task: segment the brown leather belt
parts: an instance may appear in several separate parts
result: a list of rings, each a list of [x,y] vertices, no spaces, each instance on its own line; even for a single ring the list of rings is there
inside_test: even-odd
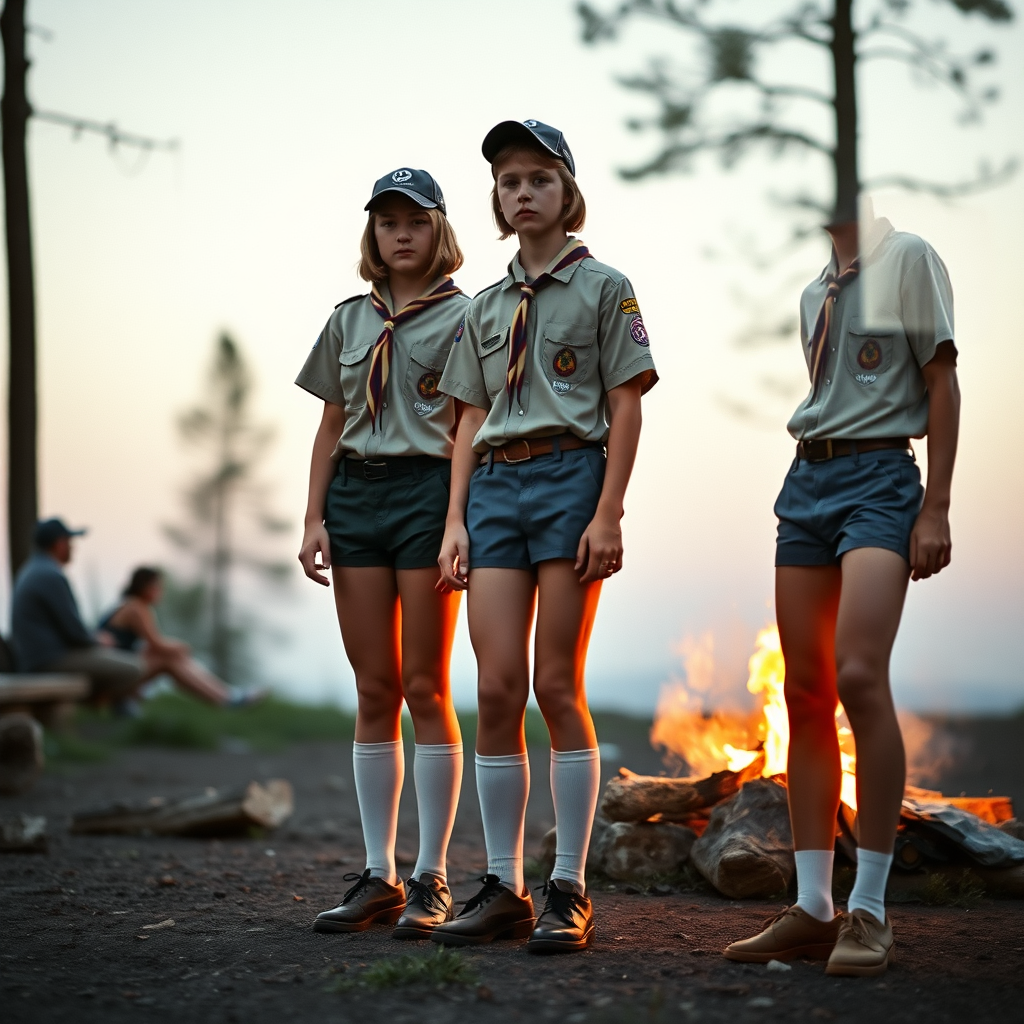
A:
[[[570,432],[559,435],[544,437],[516,439],[500,447],[493,448],[485,455],[481,457],[481,465],[486,465],[491,461],[512,464],[524,462],[538,456],[551,454],[557,445],[559,451],[574,450],[584,448],[603,448],[602,443],[583,440]]]
[[[820,462],[857,453],[865,453],[880,450],[911,450],[911,445],[909,437],[855,440],[839,440],[827,439],[803,441],[797,441],[797,458],[812,462]]]

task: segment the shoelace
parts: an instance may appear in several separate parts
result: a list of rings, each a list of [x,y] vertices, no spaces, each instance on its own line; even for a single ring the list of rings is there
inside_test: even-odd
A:
[[[572,924],[571,912],[579,907],[580,897],[576,890],[564,891],[551,881],[547,881],[542,887],[546,898],[541,918],[551,912],[568,924]]]
[[[871,949],[878,948],[878,941],[869,934],[867,927],[867,923],[863,918],[855,916],[851,913],[844,915],[839,932],[839,938],[843,938],[851,932],[859,943]]]
[[[770,927],[774,924],[780,921],[797,908],[795,904],[792,906],[784,908],[773,916],[765,920],[761,930],[764,930]]]
[[[475,895],[465,902],[463,911],[460,916],[470,912],[480,906],[484,905],[502,893],[503,886],[499,877],[495,875],[487,874],[480,879],[484,887]]]
[[[407,898],[407,906],[420,905],[429,913],[444,912],[447,908],[437,889],[416,879],[410,878],[406,883],[409,894]]]
[[[343,896],[338,906],[344,905],[363,891],[369,888],[371,879],[370,870],[368,869],[361,874],[353,873],[344,874],[343,881],[355,881],[355,883]]]

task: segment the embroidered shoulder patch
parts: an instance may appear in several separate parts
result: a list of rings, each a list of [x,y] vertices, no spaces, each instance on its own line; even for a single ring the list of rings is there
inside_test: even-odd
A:
[[[639,315],[640,313],[639,307],[637,301],[633,296],[620,302],[619,306],[622,313],[628,315]]]
[[[323,336],[323,331],[318,336],[312,347],[312,350],[315,350],[319,345],[321,341]]]
[[[630,326],[630,333],[635,343],[643,347],[649,347],[649,338],[641,316],[637,315],[632,320]]]
[[[459,343],[463,335],[465,327],[465,317],[461,322],[455,334],[454,339],[454,343]]]

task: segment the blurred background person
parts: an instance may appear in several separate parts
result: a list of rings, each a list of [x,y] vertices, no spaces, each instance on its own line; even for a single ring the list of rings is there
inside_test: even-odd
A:
[[[138,567],[133,572],[119,604],[102,619],[99,629],[108,636],[113,646],[122,651],[140,654],[146,680],[165,673],[182,688],[203,700],[218,706],[238,706],[262,700],[268,694],[265,689],[234,690],[190,655],[191,647],[182,641],[162,635],[154,611],[162,596],[162,573],[152,567]]]

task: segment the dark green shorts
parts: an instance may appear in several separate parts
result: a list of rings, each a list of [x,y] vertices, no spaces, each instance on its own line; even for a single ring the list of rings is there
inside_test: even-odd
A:
[[[444,531],[450,484],[450,460],[425,456],[386,459],[366,466],[342,459],[327,496],[324,517],[331,544],[332,565],[351,567],[389,566],[398,569],[415,569],[436,566]],[[362,472],[378,478],[363,479]]]

